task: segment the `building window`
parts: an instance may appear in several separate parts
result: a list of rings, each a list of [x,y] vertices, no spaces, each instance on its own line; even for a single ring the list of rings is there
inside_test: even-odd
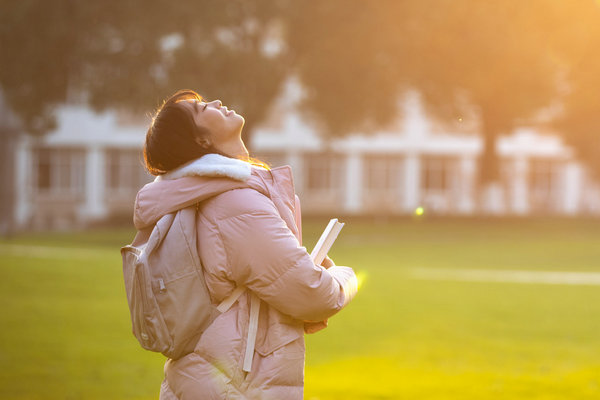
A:
[[[34,157],[36,161],[37,182],[36,186],[39,191],[45,191],[50,189],[51,185],[50,149],[36,149]]]
[[[35,166],[35,187],[38,193],[52,193],[60,195],[79,195],[84,193],[85,161],[85,153],[83,149],[60,148],[38,148],[34,150],[33,155]]]
[[[401,186],[402,180],[403,159],[399,156],[389,155],[373,155],[364,156],[365,168],[365,183],[366,187],[369,191],[388,192],[398,192]]]
[[[152,177],[144,168],[141,161],[139,150],[121,149],[108,149],[106,153],[106,174],[108,194],[122,193],[127,195],[136,192],[145,184],[151,181]]]
[[[343,166],[342,163],[343,161],[341,156],[331,153],[314,153],[312,154],[307,154],[305,160],[306,182],[306,188],[311,191],[338,191],[342,186],[343,182],[340,181],[343,179],[342,170]]]
[[[449,160],[444,158],[439,157],[435,158],[431,157],[423,159],[422,176],[422,186],[425,191],[444,191],[448,189],[449,185],[449,179],[450,169]]]
[[[548,161],[537,160],[531,162],[531,183],[533,191],[545,195],[549,195],[552,190],[553,172],[553,168],[552,164]]]
[[[532,160],[530,164],[530,185],[532,206],[534,207],[534,211],[550,211],[555,208],[557,191],[555,186],[556,184],[559,164],[549,160],[541,160]]]
[[[281,152],[262,152],[252,156],[256,159],[269,165],[269,167],[274,168],[282,166],[287,164],[285,153]]]

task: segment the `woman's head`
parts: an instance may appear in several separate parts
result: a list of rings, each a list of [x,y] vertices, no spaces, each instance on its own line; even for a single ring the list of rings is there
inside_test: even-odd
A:
[[[205,102],[200,95],[191,90],[180,90],[165,101],[157,111],[147,132],[144,150],[144,157],[146,168],[154,175],[161,175],[206,154],[215,153],[230,157],[247,157],[248,153],[241,139],[241,133],[244,122],[244,118],[223,106],[220,101]]]

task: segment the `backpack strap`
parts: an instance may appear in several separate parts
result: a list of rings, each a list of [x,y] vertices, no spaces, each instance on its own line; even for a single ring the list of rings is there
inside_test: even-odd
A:
[[[254,294],[255,293],[250,292],[250,313],[249,324],[246,348],[243,367],[243,371],[250,372],[254,353],[257,332],[259,312],[260,308],[260,298]]]
[[[254,353],[257,331],[260,306],[260,299],[254,293],[250,292],[250,313],[246,349],[244,358],[243,371],[250,372]],[[226,312],[239,298],[244,291],[247,291],[245,286],[238,287],[226,298],[217,306],[217,310],[222,313]]]
[[[241,287],[238,287],[226,298],[217,306],[217,310],[222,313],[226,312],[238,299],[241,295],[246,289],[244,286],[239,286]]]
[[[137,248],[142,245],[146,243],[149,239],[152,233],[154,226],[154,225],[151,226],[146,228],[138,231],[135,236],[130,246]]]

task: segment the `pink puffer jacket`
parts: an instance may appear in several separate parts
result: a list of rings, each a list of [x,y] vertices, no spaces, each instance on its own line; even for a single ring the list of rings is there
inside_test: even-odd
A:
[[[137,195],[134,221],[138,230],[152,225],[164,214],[198,203],[197,224],[199,254],[205,271],[205,277],[213,303],[218,304],[238,286],[249,288],[230,309],[219,316],[203,334],[193,353],[175,361],[167,360],[165,367],[165,379],[161,387],[160,399],[301,399],[303,395],[304,354],[304,321],[321,321],[331,316],[347,305],[356,292],[356,278],[351,268],[335,266],[327,269],[313,264],[305,248],[301,247],[299,228],[296,223],[296,201],[290,167],[281,167],[270,171],[253,167],[238,160],[206,156],[193,163],[200,168],[193,168],[165,179],[148,184]],[[254,355],[250,372],[243,372],[242,367],[247,340],[251,292],[261,300]],[[233,172],[214,167],[215,163],[232,164]]]

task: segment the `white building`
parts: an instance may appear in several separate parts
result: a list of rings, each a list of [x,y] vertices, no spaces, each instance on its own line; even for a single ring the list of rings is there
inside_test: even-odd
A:
[[[476,189],[477,159],[482,150],[482,141],[470,128],[455,132],[443,131],[426,118],[416,95],[409,96],[403,103],[405,117],[391,128],[371,135],[355,135],[325,143],[312,126],[308,124],[294,111],[299,91],[292,81],[271,115],[271,119],[255,132],[252,148],[257,157],[276,165],[290,164],[294,170],[296,189],[302,201],[304,214],[371,214],[400,215],[413,213],[418,206],[430,213],[470,215],[480,213],[493,213],[501,215],[532,215],[541,213],[567,215],[600,213],[600,191],[597,185],[587,180],[584,168],[573,158],[572,152],[556,136],[543,136],[530,129],[520,129],[498,141],[496,150],[501,160],[502,179],[501,184],[488,188],[482,197]],[[19,228],[69,227],[111,217],[130,217],[136,191],[152,178],[143,170],[141,153],[147,121],[130,121],[114,112],[95,114],[86,108],[66,107],[58,112],[58,129],[37,140],[24,136],[17,146],[17,168],[16,221]]]

